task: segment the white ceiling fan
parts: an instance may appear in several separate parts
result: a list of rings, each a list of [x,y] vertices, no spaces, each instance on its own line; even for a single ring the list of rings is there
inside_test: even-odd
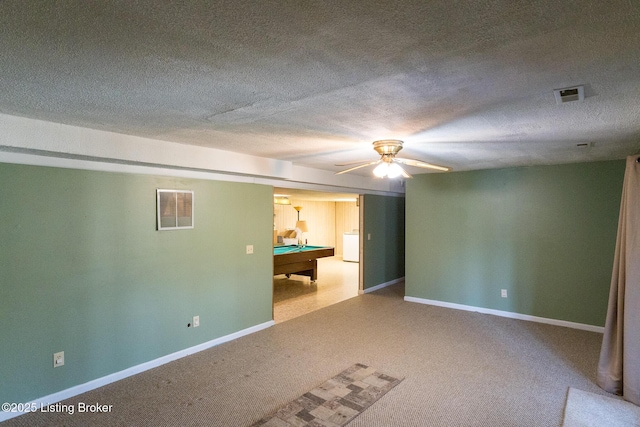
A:
[[[336,173],[337,174],[343,174],[365,167],[373,165],[378,165],[373,172],[376,176],[382,178],[386,176],[390,178],[395,178],[399,176],[406,178],[412,178],[412,176],[403,169],[400,164],[430,169],[445,172],[451,171],[451,168],[413,159],[397,158],[396,155],[402,148],[403,142],[399,140],[378,140],[373,143],[373,148],[381,155],[380,159],[373,161],[360,161],[343,164],[338,164],[335,166],[349,166],[354,164],[358,165]]]

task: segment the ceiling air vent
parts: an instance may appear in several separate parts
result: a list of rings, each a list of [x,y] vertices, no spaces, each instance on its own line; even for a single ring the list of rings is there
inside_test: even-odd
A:
[[[577,86],[573,87],[554,90],[554,94],[557,104],[561,104],[574,101],[580,101],[584,100],[584,86]]]

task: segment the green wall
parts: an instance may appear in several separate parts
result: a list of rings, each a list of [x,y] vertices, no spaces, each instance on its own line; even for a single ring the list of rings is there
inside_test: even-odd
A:
[[[0,402],[26,402],[271,320],[272,314],[272,186],[153,176],[109,173],[5,164],[0,164],[0,325],[1,360],[0,367]],[[156,231],[156,188],[195,190],[195,228],[190,230]],[[65,351],[65,367],[52,368],[52,354],[59,351]],[[194,315],[200,315],[200,328],[186,328]],[[254,255],[246,255],[244,247],[254,244]]]
[[[364,264],[363,281],[365,289],[369,288],[403,277],[405,273],[405,197],[399,197],[372,195],[364,195]],[[367,238],[370,233],[371,241]]]
[[[600,326],[604,325],[613,260],[625,163],[621,160],[591,163],[438,174],[420,175],[407,183],[407,223],[406,296],[442,301]],[[508,299],[500,298],[500,289],[508,289]]]

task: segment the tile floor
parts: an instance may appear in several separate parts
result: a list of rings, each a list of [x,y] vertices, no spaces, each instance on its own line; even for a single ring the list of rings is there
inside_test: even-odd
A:
[[[318,278],[317,282],[311,282],[308,277],[293,275],[288,279],[283,275],[274,276],[273,282],[274,286],[274,322],[279,323],[319,309],[353,297],[358,296],[358,277],[359,263],[344,262],[340,257],[318,258]]]

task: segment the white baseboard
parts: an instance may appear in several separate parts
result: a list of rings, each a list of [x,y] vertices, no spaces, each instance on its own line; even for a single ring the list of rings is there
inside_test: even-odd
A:
[[[143,372],[170,362],[184,357],[241,337],[267,328],[273,326],[275,322],[271,320],[210,341],[155,359],[126,369],[70,388],[33,400],[24,406],[40,408],[47,406],[117,381]],[[16,417],[23,414],[22,412],[0,412],[0,422]]]
[[[600,333],[604,333],[604,327],[548,318],[539,317],[535,316],[480,307],[471,306],[454,303],[405,296],[404,300],[408,302],[412,302],[467,311],[471,311],[503,317],[535,322],[554,325]]]
[[[391,285],[393,285],[400,282],[405,280],[405,279],[404,275],[403,277],[374,286],[363,290],[359,290],[359,294],[361,294],[373,292]]]

